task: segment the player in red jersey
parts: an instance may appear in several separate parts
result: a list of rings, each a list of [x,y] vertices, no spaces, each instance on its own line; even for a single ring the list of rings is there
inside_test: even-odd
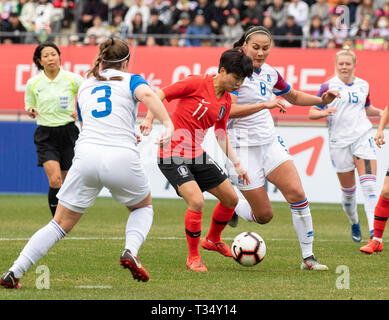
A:
[[[189,250],[189,254],[186,265],[189,270],[196,271],[208,271],[200,257],[199,248],[204,200],[202,192],[207,191],[220,200],[214,209],[210,229],[207,235],[201,242],[202,247],[209,250],[215,250],[228,257],[232,257],[230,247],[221,240],[221,233],[232,216],[238,199],[232,185],[221,167],[200,147],[208,128],[214,126],[215,133],[218,144],[233,164],[241,180],[245,183],[249,182],[245,169],[241,167],[229,141],[226,131],[227,122],[231,106],[231,99],[229,93],[238,89],[245,78],[253,73],[252,61],[239,49],[231,49],[224,52],[220,58],[219,69],[217,76],[205,75],[194,75],[170,85],[157,92],[160,99],[169,101],[179,99],[178,103],[172,117],[175,130],[170,146],[160,149],[158,161],[159,168],[179,195],[187,202],[188,206],[185,216],[185,229]],[[150,132],[154,116],[149,112],[140,128],[142,133],[146,135]]]

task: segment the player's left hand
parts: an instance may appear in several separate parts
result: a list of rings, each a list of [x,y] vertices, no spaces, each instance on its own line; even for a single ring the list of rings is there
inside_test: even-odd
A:
[[[242,181],[244,185],[246,185],[250,184],[250,180],[247,174],[247,171],[238,163],[239,164],[234,164],[235,170],[237,172],[238,176],[238,178]]]
[[[323,106],[329,104],[336,98],[340,98],[340,93],[338,91],[332,90],[327,90],[321,97]]]

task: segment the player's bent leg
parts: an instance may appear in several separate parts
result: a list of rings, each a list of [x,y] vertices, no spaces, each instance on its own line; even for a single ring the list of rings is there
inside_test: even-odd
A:
[[[12,266],[1,278],[0,285],[1,285],[7,288],[20,288],[19,280],[22,276],[30,267],[38,262],[42,257],[46,255],[49,249],[57,242],[67,235],[67,232],[69,232],[77,222],[81,216],[81,213],[73,212],[59,203],[57,210],[58,215],[45,226],[36,232],[30,239]]]
[[[215,207],[213,211],[211,225],[208,233],[206,237],[204,237],[201,243],[202,247],[208,250],[216,251],[227,257],[232,257],[230,246],[223,242],[221,238],[221,234],[224,229],[234,213],[235,207],[238,201],[238,198],[233,187],[231,183],[228,179],[226,179],[216,187],[206,190],[219,199],[220,201]]]
[[[239,199],[238,205],[235,209],[237,215],[241,217],[245,220],[251,222],[255,222],[261,224],[265,224],[270,222],[273,217],[274,213],[272,206],[265,188],[264,186],[250,190],[241,190],[241,192],[246,199]]]

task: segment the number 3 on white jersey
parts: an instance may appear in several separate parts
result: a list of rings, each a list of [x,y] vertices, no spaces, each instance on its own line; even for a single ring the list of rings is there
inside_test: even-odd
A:
[[[107,116],[111,113],[112,109],[112,103],[110,99],[109,99],[111,95],[111,87],[107,85],[103,85],[103,86],[96,87],[92,90],[91,95],[95,94],[97,91],[104,90],[105,95],[102,97],[97,98],[97,103],[105,103],[105,109],[101,111],[100,111],[96,109],[92,110],[92,116],[96,118],[106,117]]]

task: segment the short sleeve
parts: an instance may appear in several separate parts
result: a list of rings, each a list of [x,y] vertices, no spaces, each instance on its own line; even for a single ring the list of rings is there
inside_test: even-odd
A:
[[[200,82],[198,78],[196,77],[190,76],[182,80],[176,82],[168,86],[163,88],[162,90],[164,93],[167,101],[169,102],[172,100],[188,96],[195,92],[199,87],[200,86]]]
[[[280,72],[276,71],[277,77],[277,81],[273,88],[273,92],[276,96],[280,96],[289,92],[291,88],[291,87],[282,77],[279,73]]]
[[[30,81],[28,81],[26,86],[24,98],[25,106],[25,108],[26,112],[29,108],[33,107],[36,107],[36,100],[35,95],[33,91],[33,83]]]
[[[77,74],[74,74],[74,80],[73,78],[75,85],[75,93],[78,93],[79,89],[81,85],[84,80],[84,79],[81,75]]]
[[[371,105],[370,98],[370,92],[368,92],[368,94],[366,98],[365,107],[369,107]]]
[[[144,84],[148,86],[148,84],[146,80],[141,76],[137,74],[133,74],[135,75],[132,75],[130,81],[130,85],[129,83],[131,93],[134,98],[135,96],[135,90],[139,85]]]
[[[330,83],[326,82],[322,84],[317,94],[318,97],[321,97],[325,92],[329,90],[329,84]],[[317,105],[318,108],[323,109],[324,109],[324,106],[322,105]]]

